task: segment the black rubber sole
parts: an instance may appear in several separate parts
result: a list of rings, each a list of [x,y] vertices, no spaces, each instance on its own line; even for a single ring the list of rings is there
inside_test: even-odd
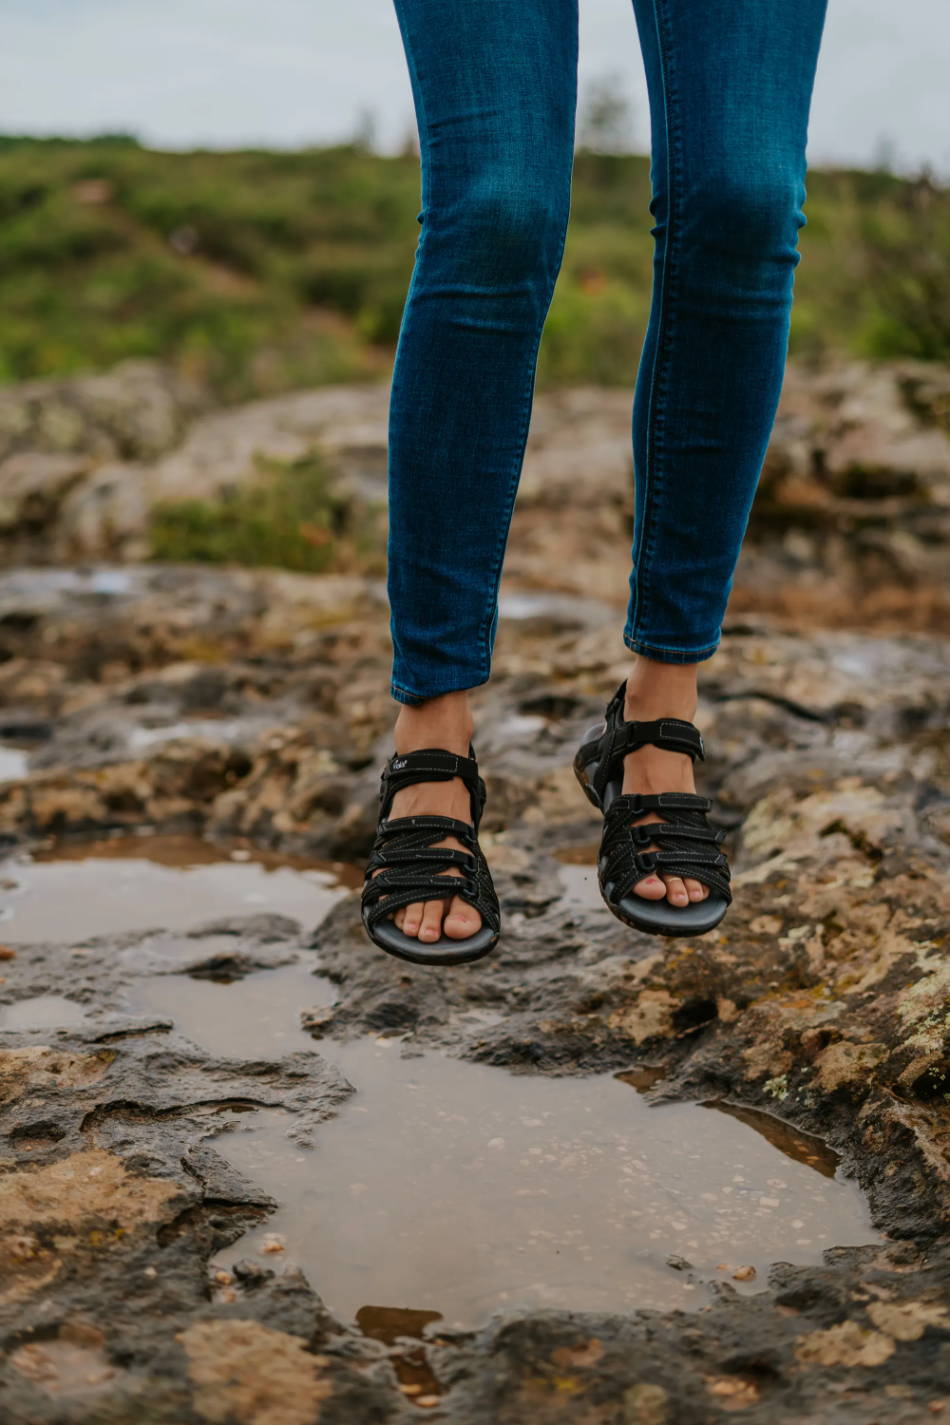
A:
[[[673,906],[667,899],[653,901],[631,894],[613,900],[613,882],[603,882],[604,858],[598,858],[598,881],[603,901],[614,916],[631,928],[666,937],[695,936],[706,934],[720,924],[731,902],[711,891],[705,900],[682,907]],[[596,755],[586,762],[582,761],[579,748],[573,764],[574,774],[588,801],[603,814],[616,796],[621,794],[623,781],[616,778],[608,782],[602,800],[590,781],[592,770],[598,766],[599,759]],[[607,731],[604,719],[586,731],[581,741],[581,747],[600,738]]]
[[[384,917],[372,927],[363,915],[363,925],[370,939],[381,949],[391,955],[416,964],[441,966],[470,963],[485,957],[494,949],[501,937],[484,924],[473,935],[460,940],[443,935],[435,942],[423,942],[402,932],[388,917]]]

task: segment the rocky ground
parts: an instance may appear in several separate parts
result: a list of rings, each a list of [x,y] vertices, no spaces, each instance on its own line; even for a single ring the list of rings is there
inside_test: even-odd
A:
[[[221,410],[208,410],[202,393],[158,365],[128,361],[106,375],[29,383],[0,391],[0,562],[55,565],[85,560],[139,560],[150,553],[150,522],[157,503],[185,499],[215,499],[260,480],[262,470],[315,457],[325,464],[348,513],[346,532],[368,529],[367,549],[380,549],[385,520],[388,386],[326,386]],[[790,364],[732,601],[732,613],[769,610],[802,626],[862,626],[890,632],[946,627],[947,604],[942,560],[950,535],[950,372],[935,364],[908,360],[883,366],[851,361],[810,368]],[[537,394],[506,566],[508,577],[522,585],[613,599],[628,577],[631,527],[630,391],[585,387]],[[349,540],[339,539],[335,569],[351,563]]]
[[[214,1059],[158,1019],[122,1011],[123,989],[159,956],[168,930],[73,940],[66,905],[57,942],[0,949],[0,1006],[41,995],[65,995],[96,1015],[77,1027],[0,1033],[0,1419],[11,1424],[348,1425],[433,1418],[459,1425],[691,1425],[737,1415],[752,1422],[917,1422],[950,1416],[950,973],[947,958],[946,644],[935,627],[946,405],[925,406],[921,371],[881,375],[861,426],[859,392],[800,395],[783,416],[801,435],[773,451],[760,522],[719,654],[705,669],[699,718],[710,753],[701,775],[730,834],[736,900],[720,930],[698,940],[659,942],[621,926],[603,908],[565,905],[559,867],[595,852],[599,823],[569,770],[574,748],[627,667],[621,640],[625,554],[621,541],[611,586],[601,542],[624,532],[615,434],[597,444],[610,394],[565,393],[541,407],[506,579],[493,682],[475,692],[476,746],[490,788],[482,839],[503,904],[504,938],[494,958],[436,976],[383,956],[364,938],[355,889],[316,927],[273,912],[194,927],[185,940],[190,974],[210,974],[228,940],[230,973],[250,976],[303,951],[338,988],[333,1006],[303,1016],[314,1050],[270,1059]],[[778,1264],[753,1295],[720,1283],[703,1311],[607,1314],[555,1311],[500,1314],[479,1332],[444,1332],[427,1343],[373,1338],[333,1318],[320,1301],[320,1280],[250,1261],[230,1280],[216,1279],[209,1260],[274,1206],[216,1152],[215,1137],[236,1112],[280,1106],[305,1142],[353,1091],[333,1062],[332,1042],[372,1032],[527,1074],[644,1070],[650,1098],[723,1099],[769,1112],[832,1145],[867,1194],[884,1245],[831,1251],[820,1268]],[[379,766],[390,749],[389,649],[383,581],[354,572],[319,576],[114,563],[64,570],[39,557],[71,528],[57,496],[32,532],[10,516],[10,559],[32,558],[0,575],[0,739],[27,751],[25,775],[0,785],[0,836],[8,853],[122,832],[175,833],[359,864],[372,837]],[[357,431],[373,392],[334,394],[355,499],[378,464],[378,429]],[[184,412],[170,395],[157,448],[132,452],[138,468],[187,458],[188,444],[225,417]],[[603,474],[603,499],[571,503],[566,434]],[[904,456],[874,431],[903,391]],[[813,419],[822,400],[837,414],[817,481]],[[12,425],[13,396],[0,403],[0,429]],[[826,589],[825,618],[805,620]]]

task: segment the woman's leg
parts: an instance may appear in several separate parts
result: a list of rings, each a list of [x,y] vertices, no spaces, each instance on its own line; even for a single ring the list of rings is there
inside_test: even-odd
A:
[[[403,705],[396,723],[395,746],[400,753],[432,745],[467,754],[472,727],[466,690],[488,680],[497,625],[499,581],[529,425],[539,342],[561,262],[570,206],[577,76],[577,0],[394,0],[408,64],[419,130],[422,179],[422,226],[396,351],[390,400],[388,585],[393,649],[391,696]],[[399,928],[424,940],[472,935],[481,922],[477,911],[459,897],[407,906],[393,916]],[[394,798],[393,817],[434,811],[470,822],[469,794],[460,779],[410,786]]]
[[[395,0],[419,122],[422,176],[422,228],[396,350],[390,401],[388,586],[393,647],[392,696],[408,705],[487,681],[497,624],[497,592],[531,413],[538,346],[562,259],[570,204],[576,99],[578,0]]]
[[[638,655],[628,683],[627,718],[695,715],[695,665],[714,653],[784,380],[799,229],[804,223],[807,126],[827,0],[633,0],[651,107],[654,262],[653,302],[633,402],[635,522],[625,644]],[[693,790],[691,761],[683,755],[645,747],[627,758],[624,791]],[[640,894],[683,902],[706,895],[698,883],[653,877],[639,884]]]

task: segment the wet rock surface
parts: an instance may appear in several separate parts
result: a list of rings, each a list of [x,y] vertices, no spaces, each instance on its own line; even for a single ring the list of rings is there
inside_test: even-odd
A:
[[[500,893],[506,928],[498,955],[473,967],[428,974],[381,955],[363,936],[355,880],[313,921],[282,915],[278,904],[172,930],[162,925],[89,937],[64,904],[61,934],[20,944],[14,915],[0,966],[0,1008],[23,1005],[22,1027],[0,1031],[0,1311],[3,1419],[10,1422],[217,1421],[275,1425],[369,1421],[532,1422],[707,1422],[738,1414],[752,1421],[917,1422],[950,1410],[949,1205],[950,981],[945,947],[947,831],[944,643],[925,632],[891,637],[847,630],[795,632],[762,616],[735,615],[703,684],[700,720],[710,753],[700,775],[730,833],[736,900],[723,926],[703,939],[659,943],[611,919],[591,877],[600,825],[569,771],[575,745],[625,671],[618,605],[548,593],[506,582],[493,682],[475,692],[476,744],[490,790],[482,840]],[[371,1035],[535,1076],[623,1071],[655,1101],[711,1099],[769,1113],[833,1148],[867,1194],[883,1243],[832,1250],[819,1267],[776,1263],[760,1281],[721,1281],[697,1311],[503,1311],[478,1330],[459,1332],[400,1320],[359,1329],[322,1305],[318,1272],[306,1279],[275,1250],[220,1273],[213,1257],[271,1215],[277,1203],[225,1160],[226,1134],[261,1112],[285,1114],[288,1152],[313,1143],[354,1090],[333,1059],[333,1045]],[[359,864],[373,834],[379,766],[391,747],[385,600],[379,583],[351,577],[105,566],[84,572],[19,569],[0,578],[0,739],[22,750],[25,774],[0,785],[7,886],[15,884],[17,856],[64,853],[92,837],[201,835],[211,843]],[[169,1016],[130,1013],[128,992],[140,975],[260,977],[297,957],[334,990],[298,1007],[313,1048],[217,1057],[182,1036]],[[44,1002],[47,1028],[29,1028],[29,1005]]]

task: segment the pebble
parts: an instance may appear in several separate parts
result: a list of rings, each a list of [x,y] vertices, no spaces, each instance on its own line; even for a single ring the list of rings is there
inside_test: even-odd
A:
[[[732,1274],[733,1279],[739,1281],[745,1281],[754,1279],[757,1274],[755,1267],[750,1265],[738,1267]]]

